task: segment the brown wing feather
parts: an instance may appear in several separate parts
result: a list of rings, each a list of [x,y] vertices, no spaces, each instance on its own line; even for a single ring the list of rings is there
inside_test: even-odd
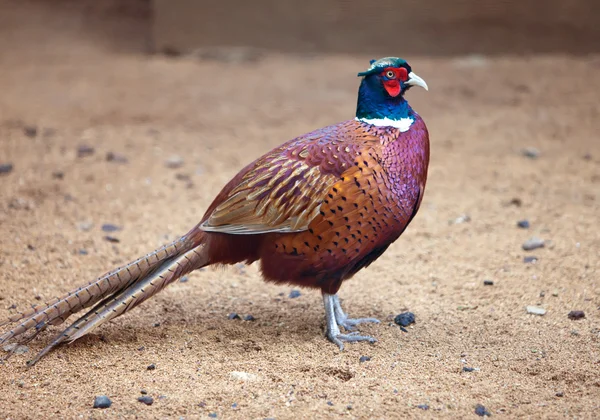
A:
[[[354,165],[355,160],[365,143],[380,143],[378,138],[366,135],[354,121],[349,121],[293,140],[272,151],[244,169],[224,190],[210,208],[200,226],[205,231],[233,234],[255,234],[271,232],[298,232],[307,230],[309,225],[319,214],[321,206],[328,193],[344,172]]]

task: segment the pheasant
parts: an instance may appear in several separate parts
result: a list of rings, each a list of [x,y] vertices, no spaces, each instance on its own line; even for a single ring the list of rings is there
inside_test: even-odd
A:
[[[369,69],[358,74],[361,79],[355,118],[308,133],[283,144],[243,168],[218,194],[199,223],[181,238],[60,297],[9,317],[0,326],[12,324],[12,328],[0,336],[0,345],[11,341],[28,343],[49,326],[61,324],[74,314],[88,308],[84,314],[53,339],[28,365],[32,365],[56,346],[74,341],[135,307],[187,273],[209,265],[260,262],[262,275],[268,281],[321,289],[325,310],[326,336],[342,350],[345,342],[376,342],[374,338],[355,331],[357,325],[366,322],[379,323],[375,318],[352,319],[343,311],[337,293],[342,283],[380,257],[403,232],[415,216],[423,198],[429,160],[428,131],[423,120],[409,105],[403,95],[414,85],[429,89],[424,80],[415,74],[405,60],[393,57],[371,60]]]

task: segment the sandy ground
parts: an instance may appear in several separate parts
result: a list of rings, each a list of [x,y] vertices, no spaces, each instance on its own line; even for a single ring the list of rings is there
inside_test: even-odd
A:
[[[483,57],[440,59],[407,56],[416,72],[428,81],[431,92],[411,91],[408,98],[429,125],[432,143],[430,175],[422,210],[406,233],[380,260],[343,285],[341,295],[350,314],[379,317],[384,323],[361,328],[379,339],[379,343],[350,345],[343,353],[324,339],[322,302],[317,292],[303,290],[299,298],[289,299],[290,287],[263,284],[255,266],[196,272],[138,308],[74,344],[57,349],[31,370],[23,365],[52,335],[48,333],[29,345],[29,351],[0,366],[0,414],[1,418],[81,417],[198,418],[216,414],[220,418],[474,418],[477,403],[497,417],[593,418],[600,408],[600,141],[600,57],[487,58]],[[204,61],[191,58],[176,59],[112,50],[93,39],[68,37],[13,27],[13,37],[0,36],[0,163],[12,163],[13,171],[0,176],[0,318],[66,291],[183,233],[197,222],[216,193],[244,164],[289,138],[353,116],[358,80],[355,75],[373,57],[267,55],[253,62]],[[405,309],[414,312],[418,321],[405,333],[389,321]],[[121,226],[116,244],[107,241],[101,227],[105,222]],[[526,252],[521,245],[534,235],[547,241],[544,248]],[[107,410],[91,409],[95,395],[108,395],[114,404]],[[254,315],[256,322],[227,320],[230,312]],[[167,168],[164,161],[175,154],[183,158],[182,167]],[[137,401],[142,389],[155,399],[151,407]],[[546,309],[544,317],[526,313],[528,304]],[[585,319],[572,320],[566,315],[573,310],[585,311]],[[536,159],[522,155],[527,146],[540,150]],[[128,158],[126,163],[105,159],[109,152]],[[93,154],[77,156],[81,145],[94,147]],[[516,227],[520,219],[530,220],[529,230]],[[247,372],[250,377],[238,380],[232,372]],[[537,256],[537,263],[523,263],[526,256]]]

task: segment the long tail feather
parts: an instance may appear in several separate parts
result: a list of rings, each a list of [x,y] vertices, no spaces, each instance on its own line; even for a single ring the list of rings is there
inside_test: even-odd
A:
[[[83,309],[96,305],[94,309],[99,308],[102,304],[120,296],[130,288],[147,278],[152,277],[152,273],[159,273],[162,267],[167,266],[185,256],[199,244],[198,236],[189,234],[148,254],[122,267],[107,273],[96,280],[61,297],[52,300],[22,313],[16,314],[1,322],[0,326],[20,322],[14,328],[0,336],[0,345],[13,340],[18,342],[30,341],[49,325],[57,325],[63,322],[71,315]],[[141,302],[131,305],[127,310]],[[25,337],[27,331],[32,332]],[[145,297],[152,296],[156,291]]]
[[[172,258],[166,261],[153,272],[124,288],[114,295],[99,303],[62,332],[45,348],[33,359],[28,363],[30,366],[36,363],[47,353],[55,347],[63,343],[70,343],[89,333],[101,325],[125,313],[162,290],[168,285],[187,273],[203,266],[208,263],[203,243],[197,247],[190,250],[181,255]]]

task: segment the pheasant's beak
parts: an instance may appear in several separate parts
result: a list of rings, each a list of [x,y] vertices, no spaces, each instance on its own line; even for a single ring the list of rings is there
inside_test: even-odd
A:
[[[413,72],[412,72],[407,76],[409,76],[408,80],[404,83],[407,85],[414,86],[419,86],[423,88],[428,91],[428,87],[426,82],[420,77]]]

